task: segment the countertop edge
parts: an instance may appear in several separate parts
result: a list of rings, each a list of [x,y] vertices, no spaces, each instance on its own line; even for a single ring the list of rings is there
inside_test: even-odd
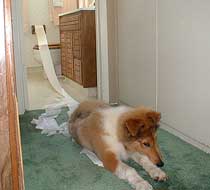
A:
[[[95,11],[95,7],[90,7],[92,8],[81,8],[71,11],[63,13],[58,15],[59,17],[63,16],[74,13],[81,11]]]

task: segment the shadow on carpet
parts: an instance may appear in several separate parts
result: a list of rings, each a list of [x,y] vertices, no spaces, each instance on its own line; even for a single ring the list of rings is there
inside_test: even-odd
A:
[[[38,117],[42,111],[30,111],[21,116],[20,115],[20,120],[22,143],[25,180],[25,184],[26,190],[127,190],[132,188],[128,184],[114,176],[106,170],[95,165],[84,155],[80,155],[81,147],[75,143],[72,142],[70,138],[59,135],[48,137],[44,135],[41,135],[39,130],[34,129],[34,126],[30,123],[32,119]],[[159,130],[158,139],[164,157],[165,165],[163,169],[170,177],[168,181],[163,183],[154,182],[140,166],[131,161],[128,163],[139,172],[141,176],[152,184],[155,190],[210,190],[210,155],[203,152],[186,143],[174,136],[163,130]],[[64,109],[58,118],[58,123],[62,123],[67,120],[66,108]]]

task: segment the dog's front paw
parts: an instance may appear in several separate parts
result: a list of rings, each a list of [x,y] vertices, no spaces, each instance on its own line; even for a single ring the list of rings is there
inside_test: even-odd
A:
[[[153,190],[153,187],[146,181],[143,181],[139,182],[136,186],[136,190]]]
[[[169,178],[168,177],[165,172],[164,173],[161,169],[157,168],[156,168],[152,170],[151,169],[150,173],[149,173],[152,178],[156,181],[165,181]]]

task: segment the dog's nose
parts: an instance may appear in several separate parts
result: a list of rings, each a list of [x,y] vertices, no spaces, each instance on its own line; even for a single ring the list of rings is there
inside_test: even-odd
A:
[[[164,162],[162,161],[161,161],[155,165],[157,165],[157,167],[163,167],[164,166]]]

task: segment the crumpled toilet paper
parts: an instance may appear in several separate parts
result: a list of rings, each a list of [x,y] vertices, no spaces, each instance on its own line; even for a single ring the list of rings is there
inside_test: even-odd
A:
[[[52,104],[46,107],[45,112],[46,113],[42,113],[38,118],[39,119],[34,119],[30,122],[35,125],[36,125],[35,128],[41,130],[41,134],[44,134],[48,136],[56,135],[60,134],[68,137],[72,137],[69,133],[68,127],[69,123],[67,122],[65,122],[60,125],[59,126],[56,120],[56,119],[61,112],[61,108],[64,106],[68,106],[69,110],[68,112],[69,118],[74,111],[77,107],[78,107],[79,103],[75,101],[73,103],[72,100],[71,98],[70,104],[68,100],[63,101],[57,104]],[[96,165],[100,167],[103,167],[103,164],[94,153],[84,148],[80,153],[80,154],[84,154]],[[72,138],[73,143],[74,141],[74,139]]]
[[[61,109],[59,109],[52,111],[52,110],[48,112],[46,109],[46,113],[41,114],[38,119],[33,119],[31,122],[31,123],[36,125],[36,127],[34,128],[42,130],[41,133],[42,134],[47,134],[45,135],[49,136],[57,134],[63,134],[65,136],[70,136],[68,130],[68,124],[69,123],[65,122],[60,125],[59,126],[55,118],[58,116],[61,111]]]

